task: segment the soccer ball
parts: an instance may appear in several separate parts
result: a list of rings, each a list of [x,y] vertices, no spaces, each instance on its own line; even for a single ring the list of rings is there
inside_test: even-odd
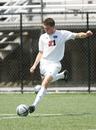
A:
[[[24,117],[22,116],[27,116],[28,114],[28,106],[24,104],[21,104],[17,106],[16,111],[17,115],[21,116]]]

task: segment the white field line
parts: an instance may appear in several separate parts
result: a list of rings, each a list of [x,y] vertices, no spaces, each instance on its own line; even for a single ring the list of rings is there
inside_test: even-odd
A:
[[[21,117],[15,114],[0,114],[0,120],[14,119],[17,118],[28,118],[26,117]],[[32,117],[44,117],[57,116],[62,116],[64,114],[58,113],[54,114],[56,113],[52,114],[42,114],[38,113],[36,114],[30,114],[27,116]]]
[[[49,87],[47,91],[49,93],[54,93],[54,92],[58,93],[71,92],[88,92],[88,87],[51,87],[53,88]],[[0,87],[0,93],[2,93],[7,92],[5,93],[16,92],[14,93],[19,92],[21,92],[21,88],[15,87],[14,88],[10,87],[6,88],[7,87],[3,88],[5,87]],[[34,92],[34,88],[30,87],[24,87],[23,90],[25,92]],[[90,91],[93,92],[95,92],[96,90],[96,86],[92,87],[90,87]]]
[[[19,118],[20,117],[15,114],[0,114],[0,120],[9,119]]]
[[[46,113],[36,113],[34,114],[30,114],[26,117],[21,117],[16,114],[0,114],[0,120],[7,120],[12,119],[21,118],[34,117],[48,117],[61,116],[79,116],[90,115],[94,115],[95,114],[96,116],[96,113],[68,113],[70,114],[66,113],[67,114],[61,113],[48,113],[50,114]]]

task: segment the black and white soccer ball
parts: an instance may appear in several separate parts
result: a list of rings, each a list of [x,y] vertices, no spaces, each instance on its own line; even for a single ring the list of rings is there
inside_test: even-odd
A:
[[[17,106],[16,111],[17,115],[21,116],[22,117],[29,115],[28,114],[28,107],[29,109],[28,105],[22,104],[21,104]]]

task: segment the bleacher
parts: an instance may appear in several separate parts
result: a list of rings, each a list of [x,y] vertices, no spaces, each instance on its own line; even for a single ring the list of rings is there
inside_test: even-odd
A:
[[[0,32],[0,57],[2,60],[15,49],[17,48],[20,43],[20,38],[18,38],[18,35],[14,32]]]
[[[10,23],[15,22],[19,23],[18,22],[20,19],[19,15],[7,15],[10,13],[28,13],[32,13],[32,15],[28,17],[28,15],[23,15],[23,23],[28,23],[28,22],[34,25],[35,23],[40,25],[42,17],[41,19],[42,12],[43,14],[43,18],[51,16],[51,17],[55,18],[58,24],[61,24],[65,22],[71,21],[71,22],[75,20],[81,22],[84,20],[85,16],[81,17],[82,16],[77,13],[80,12],[86,12],[95,11],[96,9],[96,1],[94,0],[84,0],[80,1],[74,0],[59,0],[55,1],[49,0],[42,0],[44,2],[42,3],[41,4],[41,0],[22,0],[4,0],[6,1],[5,4],[3,0],[0,3],[3,1],[3,6],[0,7],[0,11],[2,15],[0,16],[1,18],[0,23],[4,22],[4,24],[8,24],[8,22]],[[65,17],[61,15],[66,12],[73,12],[73,14],[65,14]],[[93,18],[93,16],[90,17]],[[56,14],[58,13],[59,15]]]
[[[41,25],[42,19],[46,18],[47,17],[52,17],[56,20],[56,24],[59,25],[75,25],[77,24],[83,26],[86,21],[86,15],[84,14],[79,14],[79,12],[89,12],[93,11],[94,12],[96,8],[96,1],[94,0],[84,0],[80,1],[74,0],[35,0],[1,0],[0,3],[0,31],[1,29],[0,36],[0,57],[2,60],[12,51],[17,48],[17,47],[20,43],[20,36],[15,32],[18,31],[20,31],[20,14],[18,13],[23,13],[22,17],[22,21],[23,29],[29,29],[35,27],[40,27]],[[96,18],[96,15],[93,14],[90,15],[90,20],[93,24],[93,19]],[[72,12],[68,14],[65,13],[68,12]],[[14,31],[15,29],[16,31]]]

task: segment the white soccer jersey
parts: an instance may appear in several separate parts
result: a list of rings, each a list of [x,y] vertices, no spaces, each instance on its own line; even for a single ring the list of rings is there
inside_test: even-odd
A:
[[[55,33],[54,33],[51,35],[50,35],[46,33],[45,33],[40,36],[39,43],[39,51],[42,51],[43,53],[43,58],[50,61],[57,62],[61,61],[62,57],[63,59],[65,48],[65,43],[66,41],[71,39],[75,39],[76,35],[76,33],[73,33],[69,31],[63,30],[56,30]]]

